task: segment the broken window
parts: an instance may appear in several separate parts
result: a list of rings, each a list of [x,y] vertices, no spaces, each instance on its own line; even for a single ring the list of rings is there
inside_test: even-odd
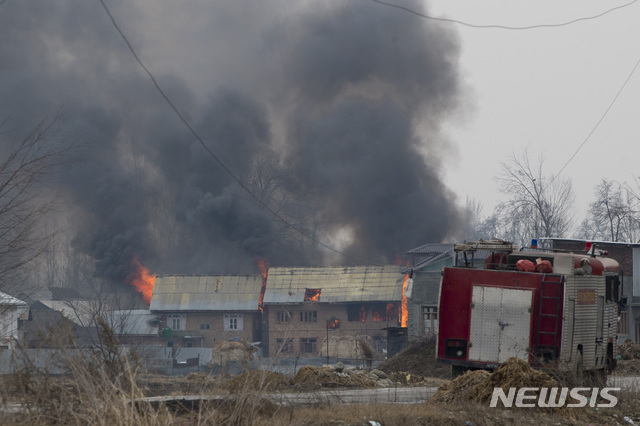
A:
[[[305,290],[304,301],[307,302],[316,302],[320,300],[321,289],[307,289]]]
[[[367,310],[368,310],[366,305],[350,304],[347,308],[348,321],[353,322],[366,322],[367,318]]]

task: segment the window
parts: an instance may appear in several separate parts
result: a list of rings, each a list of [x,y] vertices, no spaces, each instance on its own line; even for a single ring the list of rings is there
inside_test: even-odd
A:
[[[171,314],[167,315],[167,325],[173,330],[186,330],[186,314]]]
[[[619,278],[616,276],[606,276],[606,301],[610,302],[613,301],[619,301]]]
[[[437,334],[438,324],[438,318],[437,307],[430,307],[422,306],[423,324],[423,332],[425,336],[434,336]]]
[[[347,318],[349,322],[366,322],[367,318],[367,310],[368,310],[366,305],[352,304],[347,306],[347,314],[348,318]]]
[[[317,322],[317,311],[301,311],[300,314],[300,322]]]
[[[276,314],[276,323],[286,323],[290,322],[290,320],[291,316],[289,312],[283,311],[277,311]]]
[[[201,323],[200,326],[200,330],[205,331],[210,331],[211,329],[211,324],[209,323]]]
[[[386,304],[376,303],[372,305],[372,315],[373,321],[378,322],[384,322],[386,318]]]
[[[317,353],[318,349],[317,348],[317,338],[301,338],[300,341],[300,352],[304,354],[313,354]]]
[[[243,330],[243,314],[224,314],[224,331],[238,331]]]
[[[277,350],[281,353],[289,354],[293,353],[293,339],[291,338],[285,339],[277,338],[276,341],[276,346]]]
[[[622,310],[619,317],[618,322],[618,334],[623,335],[627,335],[629,334],[628,327],[628,311],[626,310]]]

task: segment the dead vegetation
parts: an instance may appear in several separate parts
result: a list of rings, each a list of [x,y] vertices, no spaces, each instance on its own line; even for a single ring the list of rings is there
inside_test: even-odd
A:
[[[378,368],[388,374],[395,373],[402,373],[407,374],[416,379],[420,377],[438,378],[447,379],[451,378],[451,367],[447,365],[436,363],[436,338],[426,338],[411,343],[402,351],[378,366]]]

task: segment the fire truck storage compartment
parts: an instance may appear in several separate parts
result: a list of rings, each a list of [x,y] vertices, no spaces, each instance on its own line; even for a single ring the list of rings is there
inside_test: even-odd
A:
[[[528,362],[528,356],[533,298],[533,290],[483,286],[473,286],[472,296],[470,330],[469,340],[471,344],[469,350],[469,361],[491,361],[496,360],[500,363],[504,362],[511,357],[516,357]]]
[[[440,294],[438,349],[438,359],[445,362],[480,367],[501,363],[514,356],[529,362],[539,358],[546,360],[558,359],[562,340],[562,322],[565,279],[563,275],[555,274],[529,273],[449,267],[444,269]]]

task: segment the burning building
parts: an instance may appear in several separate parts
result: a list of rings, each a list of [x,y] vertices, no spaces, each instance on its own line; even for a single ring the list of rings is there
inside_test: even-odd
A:
[[[349,338],[353,341],[364,339],[372,343],[373,348],[381,352],[386,348],[386,328],[400,326],[401,322],[404,276],[399,265],[384,266],[313,268],[297,268],[285,267],[269,269],[268,281],[264,295],[263,349],[266,356],[314,356],[325,355],[336,356],[331,347],[326,351],[327,341],[331,342],[343,338]]]
[[[164,339],[182,347],[214,347],[217,342],[233,339],[240,339],[250,342],[260,340],[261,314],[259,310],[259,302],[263,280],[261,275],[192,276],[186,275],[165,275],[156,277],[150,307],[151,313],[161,316]]]

